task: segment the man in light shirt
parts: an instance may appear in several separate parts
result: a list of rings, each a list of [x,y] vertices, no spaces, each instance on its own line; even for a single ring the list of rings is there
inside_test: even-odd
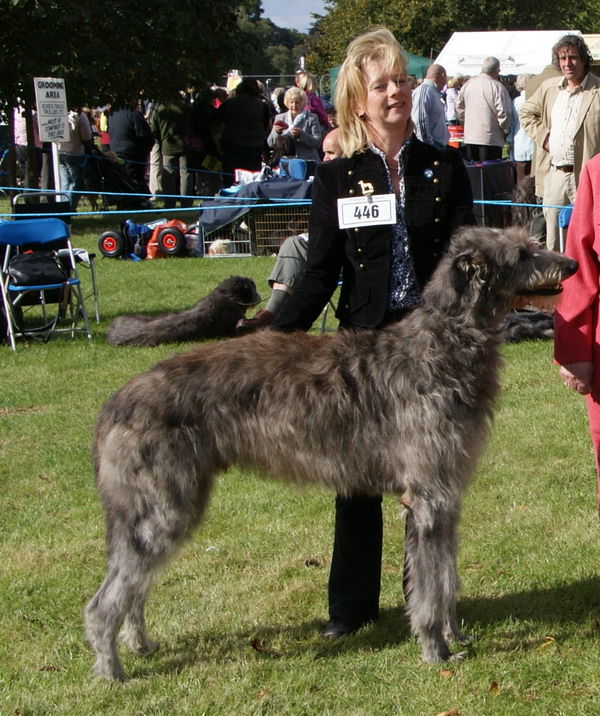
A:
[[[499,80],[500,72],[500,61],[492,56],[484,60],[481,73],[468,80],[461,88],[455,107],[457,117],[464,127],[464,146],[467,160],[478,162],[501,159],[506,138],[511,126],[512,116],[512,103],[507,90]]]
[[[411,115],[415,128],[417,138],[440,149],[446,149],[449,141],[449,132],[447,127],[445,105],[442,98],[441,93],[447,81],[447,76],[445,68],[438,64],[432,64],[427,69],[425,81],[413,91],[413,107]]]
[[[574,203],[580,174],[584,163],[600,151],[600,78],[590,73],[591,57],[588,47],[581,36],[569,34],[562,37],[552,49],[562,75],[561,79],[552,78],[545,81],[520,109],[519,116],[523,128],[536,144],[536,161],[533,169],[536,179],[536,194],[543,196],[547,248],[551,250],[559,250],[559,238],[558,217],[560,207]]]

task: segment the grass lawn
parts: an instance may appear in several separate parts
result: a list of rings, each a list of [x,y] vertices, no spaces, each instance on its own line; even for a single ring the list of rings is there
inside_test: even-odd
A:
[[[435,716],[443,712],[463,716],[600,714],[600,581],[598,577],[599,536],[596,509],[596,477],[583,400],[563,386],[552,363],[550,342],[531,342],[506,346],[501,395],[489,445],[464,504],[459,565],[463,586],[457,610],[467,632],[476,637],[465,663],[440,667],[422,665],[404,616],[401,585],[403,528],[395,499],[384,499],[385,531],[381,621],[344,640],[326,643],[318,636],[326,616],[326,587],[333,531],[333,495],[312,488],[302,492],[234,469],[219,478],[206,523],[152,592],[147,613],[150,633],[163,647],[146,658],[122,652],[129,681],[113,685],[91,678],[92,654],[83,640],[81,611],[104,577],[104,520],[95,490],[90,455],[95,416],[104,400],[128,379],[181,347],[132,349],[108,347],[104,338],[111,319],[123,312],[159,312],[189,307],[228,275],[252,276],[265,298],[272,258],[171,259],[140,262],[98,259],[97,266],[102,322],[93,326],[94,342],[58,338],[45,345],[19,343],[17,354],[1,346],[0,441],[0,631],[0,713],[17,715],[176,714],[370,715]],[[107,218],[76,218],[73,226],[74,244],[93,250]]]

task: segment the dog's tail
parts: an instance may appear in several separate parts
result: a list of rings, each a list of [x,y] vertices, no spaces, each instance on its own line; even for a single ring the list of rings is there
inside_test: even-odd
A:
[[[152,317],[140,315],[125,315],[115,318],[109,327],[107,335],[107,341],[110,345],[117,346],[154,346],[156,343],[154,336],[149,333],[149,323],[152,319]]]

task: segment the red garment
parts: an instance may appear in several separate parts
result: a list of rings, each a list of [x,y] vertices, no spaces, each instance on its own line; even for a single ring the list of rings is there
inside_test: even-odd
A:
[[[594,447],[598,477],[598,503],[600,516],[600,327],[598,319],[600,304],[600,154],[585,163],[580,179],[575,205],[569,226],[565,254],[579,261],[579,270],[564,283],[564,291],[555,315],[554,358],[560,365],[591,360],[594,367],[591,394],[587,396],[587,402],[590,432]]]

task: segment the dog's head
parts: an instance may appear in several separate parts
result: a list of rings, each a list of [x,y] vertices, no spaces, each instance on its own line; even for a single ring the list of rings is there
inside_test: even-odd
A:
[[[556,296],[562,291],[561,282],[577,271],[577,262],[561,254],[542,249],[536,242],[530,239],[519,229],[501,229],[466,227],[454,234],[446,254],[424,292],[424,301],[456,315],[464,315],[470,310],[483,323],[496,321],[517,302],[535,304],[538,299]]]
[[[225,295],[232,301],[238,305],[244,307],[251,307],[256,305],[262,301],[261,297],[258,292],[254,281],[250,278],[239,276],[232,276],[219,284],[215,290],[221,294]]]

